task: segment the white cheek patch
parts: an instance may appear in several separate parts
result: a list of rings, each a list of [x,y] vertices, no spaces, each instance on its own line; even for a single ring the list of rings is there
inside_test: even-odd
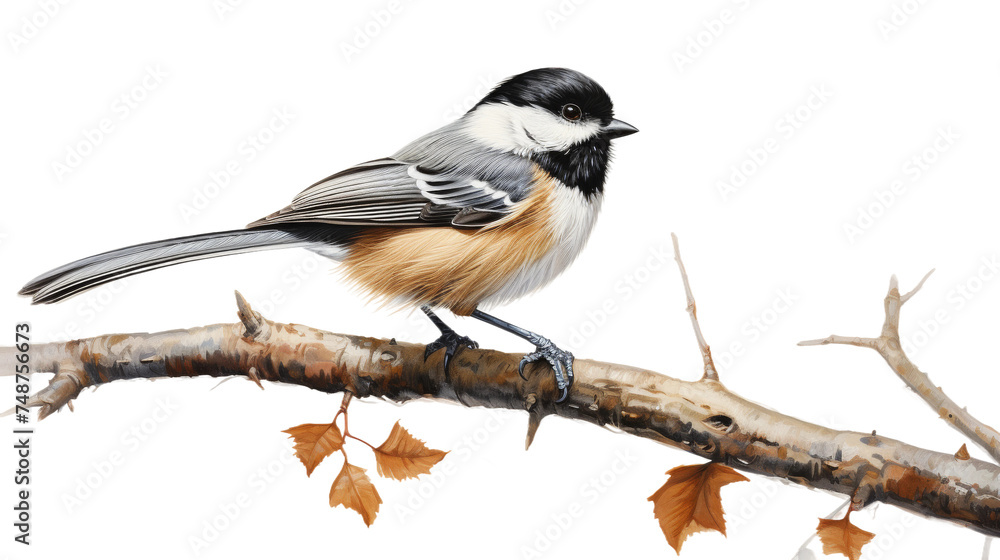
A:
[[[492,148],[523,155],[534,152],[551,151],[563,151],[574,145],[595,137],[601,131],[597,122],[570,122],[541,108],[533,107],[520,107],[507,104],[492,104],[481,106],[467,116],[468,123],[467,132],[477,140]]]
[[[522,119],[520,124],[542,149],[548,151],[563,151],[574,145],[594,138],[601,131],[598,123],[590,121],[572,122],[542,109],[531,107],[524,107],[520,115]]]

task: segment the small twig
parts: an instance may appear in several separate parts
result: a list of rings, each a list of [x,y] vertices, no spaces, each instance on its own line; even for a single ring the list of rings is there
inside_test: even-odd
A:
[[[260,314],[254,311],[239,291],[235,291],[235,295],[238,309],[238,315],[246,330],[243,334],[244,338],[255,339],[266,339],[269,334],[268,323],[264,320]]]
[[[808,346],[832,344],[843,344],[870,348],[878,352],[900,378],[938,413],[940,417],[981,447],[1000,464],[1000,433],[990,426],[980,421],[948,397],[941,388],[933,384],[926,373],[920,370],[908,357],[903,350],[899,332],[900,311],[903,305],[918,292],[933,271],[933,269],[920,280],[915,288],[904,295],[900,295],[897,277],[891,276],[889,289],[884,301],[885,315],[881,336],[873,338],[849,337],[834,335],[825,338],[799,342],[799,346]]]
[[[900,302],[901,304],[905,303],[922,288],[925,282],[929,277],[936,269],[932,269],[925,274],[925,275],[913,289],[909,292],[901,297]],[[895,276],[892,277],[895,278]]]
[[[346,437],[353,439],[362,443],[374,450],[377,448],[365,440],[356,436],[352,434],[346,434]]]
[[[344,436],[348,435],[347,430],[347,410],[353,397],[353,393],[345,389],[341,405],[332,422],[335,425],[337,420],[343,413],[345,419],[344,422]]]
[[[341,406],[334,418],[333,423],[336,423],[337,418],[343,413],[344,421],[343,436],[346,438],[350,438],[360,442],[375,450],[375,446],[361,438],[355,436],[349,432],[348,421],[348,407],[350,404],[354,394],[349,390],[345,390]]]
[[[256,383],[256,384],[261,390],[265,390],[262,384],[256,368],[251,366],[248,371],[248,375],[249,379]]]
[[[862,347],[874,348],[878,339],[857,337],[848,337],[835,335],[831,335],[825,338],[809,340],[799,342],[797,346],[813,346],[835,344],[852,345]]]
[[[682,278],[685,289],[687,301],[687,305],[686,309],[689,313],[704,363],[704,373],[702,379],[712,381],[719,381],[719,377],[712,358],[710,348],[702,333],[697,316],[696,304],[686,271],[681,258],[678,239],[677,235],[672,232],[671,236],[673,244],[675,259],[678,265]]]

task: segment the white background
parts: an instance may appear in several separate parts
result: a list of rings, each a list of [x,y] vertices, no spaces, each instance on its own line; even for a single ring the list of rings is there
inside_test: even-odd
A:
[[[950,453],[966,442],[897,379],[874,352],[848,347],[798,348],[796,341],[830,334],[876,335],[889,276],[896,272],[906,290],[933,266],[938,270],[903,313],[903,335],[920,343],[913,357],[957,401],[996,426],[999,377],[992,350],[999,336],[1000,282],[983,263],[997,257],[999,69],[996,2],[849,1],[821,6],[799,2],[509,2],[497,3],[402,1],[388,19],[389,2],[246,2],[223,14],[212,0],[151,6],[133,2],[70,3],[46,18],[44,1],[18,0],[2,4],[3,220],[0,226],[0,329],[30,320],[37,342],[115,332],[155,331],[236,320],[232,291],[237,288],[270,318],[344,332],[429,342],[436,334],[419,315],[392,315],[365,304],[328,272],[335,267],[299,249],[233,257],[157,271],[53,306],[33,307],[15,291],[36,274],[79,257],[139,242],[241,226],[286,204],[303,187],[350,164],[383,156],[463,112],[497,80],[532,68],[557,65],[582,70],[609,90],[619,116],[642,132],[617,141],[603,214],[586,250],[566,274],[538,294],[496,311],[500,316],[553,338],[582,357],[633,364],[687,380],[701,372],[677,271],[669,259],[669,232],[679,233],[704,327],[729,388],[754,401],[833,428],[870,431]],[[268,384],[263,392],[249,382],[199,379],[117,383],[80,395],[75,414],[64,411],[39,424],[33,447],[32,547],[11,544],[12,476],[4,474],[3,550],[14,558],[53,558],[82,550],[109,558],[195,556],[192,542],[243,492],[251,503],[200,551],[200,558],[477,555],[484,558],[673,556],[645,500],[664,482],[666,469],[701,460],[654,443],[562,419],[546,419],[530,452],[522,450],[527,415],[423,402],[406,405],[358,402],[351,407],[354,432],[378,442],[397,419],[432,447],[451,450],[449,474],[406,483],[375,479],[384,504],[371,529],[355,513],[326,505],[339,460],[330,459],[307,478],[301,465],[287,459],[286,427],[331,419],[341,397]],[[684,545],[683,558],[789,558],[842,498],[754,477],[723,489],[730,535],[697,534]],[[877,536],[865,558],[979,557],[984,537],[949,523],[913,518],[887,505],[852,517]],[[487,347],[528,352],[524,342],[471,320],[447,319]],[[104,118],[114,127],[68,174],[54,171]],[[234,158],[241,168],[224,189],[205,188]],[[725,198],[718,187],[741,165],[753,172]],[[272,140],[250,161],[240,150],[248,135]],[[275,109],[295,115],[282,131],[264,132]],[[777,148],[761,166],[746,162],[769,138]],[[357,446],[351,458],[375,475],[373,458]],[[155,88],[139,89],[149,68],[166,74]],[[8,442],[0,471],[15,470]],[[934,143],[942,129],[957,137],[950,144]],[[197,201],[203,208],[185,218],[181,208]],[[112,456],[122,458],[109,474],[100,468]],[[125,112],[120,95],[142,97]],[[743,355],[725,357],[732,343],[743,345]],[[574,503],[584,514],[565,522]],[[922,170],[911,158],[935,160]]]

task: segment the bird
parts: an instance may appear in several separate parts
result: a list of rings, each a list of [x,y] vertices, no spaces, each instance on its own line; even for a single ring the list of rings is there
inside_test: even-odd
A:
[[[596,81],[577,71],[564,68],[538,68],[504,79],[458,119],[414,140],[394,154],[355,165],[316,182],[295,196],[289,205],[239,229],[148,242],[94,255],[60,266],[33,279],[18,292],[40,305],[58,302],[101,284],[174,264],[259,250],[302,247],[338,262],[344,279],[369,299],[400,308],[420,308],[442,334],[425,348],[425,358],[442,349],[446,375],[453,356],[463,347],[478,348],[478,343],[457,333],[434,312],[446,309],[458,316],[469,316],[515,335],[536,346],[517,366],[522,379],[526,364],[544,359],[551,366],[559,393],[557,404],[566,400],[573,378],[573,356],[549,339],[484,312],[536,291],[561,274],[582,251],[593,229],[602,204],[611,155],[611,141],[639,131],[634,126],[615,118],[611,98]]]

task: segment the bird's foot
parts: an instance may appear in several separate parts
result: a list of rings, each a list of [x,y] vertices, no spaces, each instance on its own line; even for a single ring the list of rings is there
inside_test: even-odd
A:
[[[523,371],[525,366],[529,363],[544,359],[549,362],[554,372],[557,386],[561,394],[555,403],[560,403],[566,400],[569,389],[573,382],[573,367],[574,357],[572,353],[561,349],[547,339],[539,336],[534,342],[536,346],[536,351],[523,357],[519,364],[518,371],[522,378],[524,378]]]
[[[460,335],[453,330],[447,327],[442,330],[441,336],[436,340],[425,347],[425,360],[435,352],[443,348],[445,350],[444,361],[444,369],[447,374],[451,359],[458,350],[460,346],[464,346],[475,349],[479,348],[478,343],[466,336]]]

